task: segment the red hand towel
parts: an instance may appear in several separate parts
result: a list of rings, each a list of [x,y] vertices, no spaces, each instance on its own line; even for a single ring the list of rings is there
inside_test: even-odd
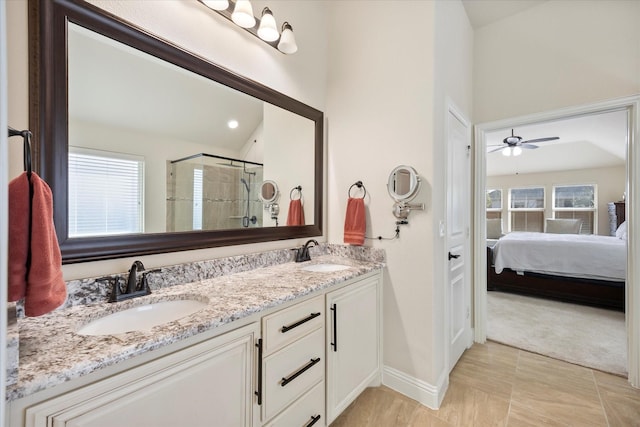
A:
[[[9,209],[8,217],[9,221],[9,229],[8,235],[9,239],[8,270],[8,301],[16,301],[24,297],[26,293],[27,281],[27,272],[26,263],[29,247],[28,237],[29,227],[29,183],[25,172],[20,175],[9,183],[8,197]]]
[[[29,219],[29,187],[26,172],[10,182],[9,190],[10,211],[9,216],[9,300],[14,301],[24,297],[25,316],[40,316],[55,309],[65,302],[67,294],[61,267],[61,255],[53,222],[53,202],[50,187],[35,173],[30,174],[33,190],[31,228],[31,244],[29,245],[28,223]],[[31,265],[25,281],[26,263],[29,246],[31,251]]]
[[[366,227],[365,204],[363,198],[349,198],[347,204],[346,214],[344,228],[344,243],[360,246],[364,244],[365,239]]]
[[[305,225],[304,210],[302,204],[301,199],[290,200],[290,203],[287,218],[287,226],[300,225]]]

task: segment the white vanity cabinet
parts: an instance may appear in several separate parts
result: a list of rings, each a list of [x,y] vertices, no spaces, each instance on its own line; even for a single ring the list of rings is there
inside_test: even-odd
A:
[[[136,426],[252,427],[327,426],[368,386],[380,385],[381,365],[381,272],[377,271],[341,283],[304,298],[239,321],[234,330],[232,321],[220,335],[194,336],[160,349],[108,366],[91,374],[9,402],[9,424],[13,427],[91,427]]]
[[[220,426],[250,426],[252,422],[254,349],[259,333],[259,323],[254,323],[176,352],[70,392],[27,408],[25,426],[30,427],[50,427],[179,426],[215,427]]]
[[[381,334],[381,274],[378,273],[326,294],[327,326],[326,330],[327,348],[327,390],[326,394],[327,404],[327,423],[331,423],[366,387],[379,385],[381,381]]]
[[[281,426],[325,426],[324,401],[325,351],[325,315],[324,294],[315,297],[264,317],[262,321],[262,361],[259,375],[261,379],[261,421],[270,427]]]

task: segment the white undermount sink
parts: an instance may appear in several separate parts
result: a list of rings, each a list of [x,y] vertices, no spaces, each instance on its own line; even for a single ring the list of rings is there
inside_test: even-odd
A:
[[[83,335],[110,335],[123,333],[133,331],[148,331],[155,326],[176,320],[197,312],[207,306],[208,303],[192,299],[185,299],[181,300],[175,300],[155,302],[119,311],[92,321],[78,330],[78,334]]]
[[[344,270],[350,268],[349,266],[338,264],[334,264],[327,263],[323,264],[315,264],[306,266],[301,268],[302,270],[312,272],[332,272]]]

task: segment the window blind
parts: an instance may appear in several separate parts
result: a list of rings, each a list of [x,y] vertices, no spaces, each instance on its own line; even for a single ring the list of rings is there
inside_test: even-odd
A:
[[[144,161],[140,158],[91,150],[72,148],[69,154],[68,174],[69,184],[68,202],[69,206],[68,232],[70,237],[95,236],[143,232],[143,207],[142,202]]]
[[[596,205],[597,189],[595,185],[588,184],[584,185],[575,185],[553,186],[553,204],[554,218],[565,219],[581,219],[582,223],[581,227],[580,234],[596,234]]]
[[[202,230],[203,210],[203,169],[193,169],[193,230]]]

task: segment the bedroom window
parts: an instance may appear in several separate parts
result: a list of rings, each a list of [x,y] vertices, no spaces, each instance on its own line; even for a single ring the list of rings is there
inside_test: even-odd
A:
[[[563,186],[553,186],[553,212],[554,218],[565,219],[582,219],[582,224],[580,234],[596,234],[597,189],[595,185],[565,185]]]
[[[486,192],[486,219],[498,219],[502,218],[502,189],[488,189]]]
[[[526,188],[513,188],[509,190],[509,231],[517,231],[542,232],[544,228],[545,191],[544,187],[528,187]]]

